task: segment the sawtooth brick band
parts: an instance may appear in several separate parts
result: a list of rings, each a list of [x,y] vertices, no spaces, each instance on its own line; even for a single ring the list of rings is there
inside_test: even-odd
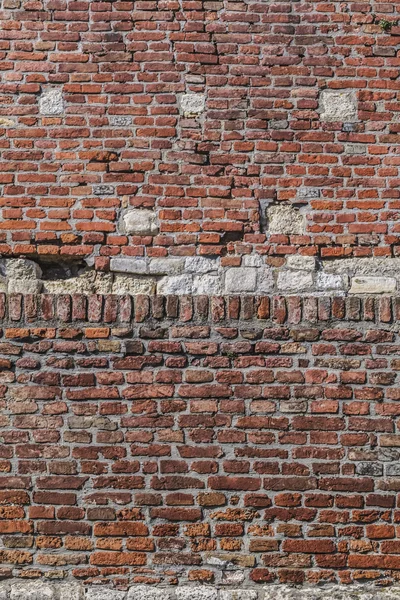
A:
[[[396,582],[400,571],[398,532],[399,449],[398,418],[400,354],[399,333],[400,302],[399,298],[201,297],[26,295],[0,295],[0,399],[1,407],[0,486],[1,578],[24,578],[23,585],[34,588],[25,596],[12,587],[10,599],[53,598],[52,586],[64,579],[84,583],[91,600],[111,598],[107,583],[117,600],[136,598],[149,598],[136,586],[143,586],[161,600],[166,595],[156,587],[175,589],[176,599],[215,600],[235,600],[256,600],[249,591],[236,596],[232,590],[254,590],[269,597],[296,600],[307,594],[281,586],[296,585],[377,583],[382,587]],[[48,593],[34,591],[41,584],[51,587]],[[373,597],[391,598],[389,592],[378,591]],[[339,588],[335,598],[347,597]]]

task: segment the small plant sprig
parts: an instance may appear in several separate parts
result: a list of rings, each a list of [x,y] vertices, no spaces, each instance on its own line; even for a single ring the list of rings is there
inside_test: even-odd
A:
[[[387,32],[389,32],[392,28],[393,27],[397,25],[398,21],[390,21],[386,19],[381,19],[378,23],[382,31]]]

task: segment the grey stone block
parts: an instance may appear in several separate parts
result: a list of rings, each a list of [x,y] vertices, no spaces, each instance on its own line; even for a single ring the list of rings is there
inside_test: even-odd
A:
[[[257,600],[258,596],[258,592],[255,590],[237,589],[235,590],[225,590],[221,591],[220,596],[220,600]]]
[[[83,600],[84,596],[84,590],[83,586],[77,583],[72,583],[70,584],[61,584],[59,587],[59,600]]]
[[[268,293],[273,291],[274,287],[274,277],[272,269],[268,267],[261,267],[257,273],[257,286],[256,291],[260,293]]]
[[[110,270],[114,272],[128,273],[135,274],[146,274],[148,271],[148,263],[145,258],[135,257],[113,257],[110,262]]]
[[[345,144],[345,153],[351,155],[361,155],[366,154],[367,150],[367,146],[364,144],[360,144],[354,143],[356,144]]]
[[[214,587],[201,586],[184,586],[176,588],[176,594],[177,600],[217,600],[218,596],[218,590]]]
[[[93,587],[86,592],[85,600],[126,600],[126,592],[119,591],[110,589],[111,588],[102,587],[97,589]]]
[[[257,269],[248,267],[233,267],[226,270],[225,277],[225,291],[228,293],[233,293],[254,292],[256,288],[257,278]]]
[[[160,589],[153,586],[138,585],[130,588],[127,596],[127,600],[170,600],[171,595],[168,591],[164,589]]]
[[[154,295],[156,288],[156,280],[148,277],[137,277],[130,275],[126,275],[116,274],[114,277],[114,281],[112,287],[112,293],[118,295],[128,294],[135,295],[141,294],[150,295]]]
[[[196,274],[205,273],[217,270],[219,266],[219,259],[212,259],[204,257],[196,256],[192,257],[187,257],[185,260],[185,271]]]
[[[153,258],[149,260],[149,273],[156,275],[179,274],[183,272],[185,261],[181,258]]]
[[[322,272],[317,272],[316,279],[316,285],[317,289],[323,291],[327,291],[331,290],[333,291],[338,290],[338,291],[347,289],[348,283],[348,277],[345,275],[339,275]]]
[[[273,120],[269,121],[269,128],[272,129],[280,130],[281,129],[287,129],[289,125],[288,121],[286,120]]]
[[[64,104],[61,89],[55,88],[53,89],[44,90],[39,98],[39,110],[40,114],[50,116],[54,116],[61,115],[64,111]]]
[[[316,267],[316,261],[315,257],[309,256],[305,256],[297,254],[298,255],[291,255],[287,257],[286,262],[286,267],[293,270],[302,270],[315,271]]]
[[[55,598],[54,588],[45,582],[39,581],[28,581],[24,582],[19,582],[11,585],[10,600],[54,600]]]
[[[390,464],[386,465],[386,475],[389,476],[393,476],[398,477],[400,474],[400,464],[396,463],[394,464]]]
[[[281,205],[272,205],[267,208],[268,231],[270,234],[293,235],[300,235],[305,233],[305,220],[303,215],[299,213],[299,211],[290,205],[283,204]]]
[[[249,267],[261,267],[265,264],[265,260],[262,256],[254,254],[250,254],[252,255],[244,255],[242,258],[242,266]]]
[[[351,286],[349,292],[356,294],[375,294],[394,293],[396,289],[396,279],[389,277],[364,277],[356,276],[351,279]]]
[[[202,275],[194,276],[193,283],[193,295],[220,295],[222,292],[222,284],[221,279],[219,275],[205,274]]]
[[[308,199],[319,198],[320,196],[320,190],[319,188],[311,187],[300,187],[297,192],[297,198],[303,198]]]
[[[204,95],[200,94],[184,94],[180,99],[180,108],[185,117],[195,117],[202,113],[205,109],[206,99]]]
[[[93,188],[93,194],[99,196],[104,196],[113,195],[115,189],[113,185],[105,184],[94,184],[92,190]]]
[[[125,213],[122,218],[124,232],[131,235],[137,235],[142,236],[146,235],[153,236],[158,233],[157,216],[155,212],[147,209],[132,209]]]
[[[279,272],[278,276],[277,285],[279,291],[286,292],[295,292],[308,291],[313,288],[313,277],[312,273],[304,271],[295,271],[286,270]]]
[[[123,126],[123,127],[131,125],[132,121],[132,117],[128,115],[110,115],[109,118],[110,125],[119,126]]]
[[[2,259],[0,266],[1,273],[5,275],[7,284],[7,291],[10,293],[35,294],[40,292],[42,288],[42,282],[40,279],[42,275],[42,272],[39,266],[33,261],[25,259]]]
[[[165,277],[158,282],[157,287],[157,293],[165,295],[186,295],[192,293],[193,279],[191,275],[179,275],[173,276]]]
[[[383,465],[378,463],[370,462],[362,462],[356,465],[356,473],[360,475],[370,476],[375,477],[382,476],[383,472]],[[400,474],[400,468],[399,471]]]
[[[320,95],[320,117],[321,121],[330,122],[344,122],[348,123],[357,121],[358,111],[356,92],[352,90],[329,90],[323,90]]]

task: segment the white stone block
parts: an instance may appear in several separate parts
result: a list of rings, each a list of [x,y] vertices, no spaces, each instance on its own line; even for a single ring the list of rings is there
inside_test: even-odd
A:
[[[126,592],[114,590],[106,587],[97,588],[91,587],[86,593],[85,600],[126,600]]]
[[[290,269],[297,270],[304,270],[315,271],[316,265],[316,261],[315,257],[311,256],[305,256],[297,254],[295,255],[291,255],[287,257],[286,262],[286,267]]]
[[[216,275],[206,274],[194,276],[193,285],[193,295],[221,295],[222,291],[222,285],[220,276]]]
[[[258,279],[256,291],[260,293],[268,293],[273,291],[274,287],[274,278],[272,269],[268,267],[263,267],[258,270],[257,275]]]
[[[185,271],[188,272],[198,274],[205,273],[217,270],[219,266],[219,259],[212,259],[204,257],[198,256],[194,256],[192,257],[187,257],[185,261]]]
[[[114,281],[112,287],[112,293],[118,295],[128,294],[133,295],[143,294],[146,295],[151,295],[155,294],[156,286],[156,280],[148,277],[138,277],[127,275],[115,274]]]
[[[248,267],[233,267],[227,269],[225,275],[225,292],[235,294],[254,292],[256,288],[257,278],[257,269]]]
[[[305,218],[299,211],[290,205],[283,204],[281,205],[273,205],[267,208],[268,233],[272,234],[291,235],[301,235],[305,233]]]
[[[351,279],[350,293],[357,294],[377,294],[392,293],[396,291],[396,279],[388,277],[364,277],[356,276]]]
[[[198,586],[184,586],[176,588],[176,594],[177,600],[217,600],[218,596],[218,590],[214,587],[209,587],[200,585]]]
[[[244,255],[242,258],[242,266],[249,267],[261,267],[266,264],[265,263],[265,259],[260,255],[252,254],[254,255]]]
[[[257,600],[258,594],[256,590],[236,589],[232,590],[225,590],[221,591],[220,596],[220,600]]]
[[[61,584],[59,587],[59,600],[83,600],[84,594],[84,590],[83,586],[77,583],[66,584]]]
[[[170,600],[170,595],[167,590],[158,588],[154,586],[137,585],[130,588],[127,596],[127,600]]]
[[[286,270],[279,272],[277,284],[279,291],[286,292],[293,292],[308,291],[312,289],[313,285],[313,277],[312,273],[305,271],[293,271]]]
[[[39,98],[39,110],[40,114],[50,116],[54,116],[63,114],[64,110],[64,104],[61,89],[56,88],[44,90]]]
[[[320,117],[321,121],[330,122],[353,122],[357,121],[358,111],[356,92],[352,90],[323,90],[320,95],[320,108],[321,112]]]
[[[6,276],[7,290],[10,293],[33,294],[41,292],[42,287],[42,282],[41,280],[42,272],[39,266],[33,261],[25,259],[4,259],[1,263],[0,271]]]
[[[19,582],[11,585],[10,600],[54,600],[55,596],[54,590],[52,586],[45,582],[39,581],[28,581],[23,583]]]
[[[183,272],[185,261],[181,258],[152,258],[149,262],[149,273],[156,275],[179,274]]]
[[[343,290],[347,288],[347,276],[343,276],[321,272],[317,272],[316,279],[316,286],[318,290],[324,291],[328,291]]]
[[[157,293],[164,295],[187,295],[192,293],[193,279],[191,275],[179,275],[177,276],[173,276],[165,277],[160,280],[157,285]]]
[[[153,236],[158,233],[157,216],[155,212],[147,209],[132,209],[125,213],[122,218],[124,231],[129,235],[148,236],[146,235]]]
[[[136,274],[146,274],[148,270],[148,263],[145,258],[137,257],[113,257],[110,262],[110,270],[114,272],[118,272]]]
[[[204,95],[200,94],[192,94],[185,94],[181,97],[180,102],[180,108],[185,117],[196,117],[202,113],[205,109],[206,99]]]

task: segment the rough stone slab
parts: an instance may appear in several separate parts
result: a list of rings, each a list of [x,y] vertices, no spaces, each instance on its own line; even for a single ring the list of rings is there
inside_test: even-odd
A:
[[[202,113],[205,109],[206,99],[204,95],[200,94],[184,94],[180,100],[180,108],[185,117],[195,117]]]
[[[98,589],[94,588],[90,588],[86,593],[85,600],[126,600],[126,592],[114,590],[109,588],[103,587]]]
[[[341,90],[323,90],[320,94],[320,108],[321,112],[320,117],[321,121],[330,122],[344,122],[349,123],[357,121],[358,113],[358,107],[356,93],[355,91]]]
[[[176,588],[176,596],[177,600],[217,600],[218,596],[218,592],[215,587],[201,586],[184,586]]]
[[[367,276],[400,275],[400,258],[376,257],[370,258],[354,258],[323,261],[323,270],[327,273],[346,274],[356,276]]]
[[[225,292],[230,293],[252,292],[256,290],[257,276],[257,269],[248,267],[233,267],[228,269],[225,274]]]
[[[154,586],[149,586],[140,585],[131,587],[129,591],[127,596],[127,600],[170,600],[171,596],[167,590],[155,588]]]
[[[355,143],[356,144],[345,144],[345,153],[351,155],[361,155],[366,153],[367,151],[367,146],[368,145]]]
[[[93,194],[99,196],[104,196],[113,195],[115,190],[115,189],[113,185],[105,184],[95,184],[97,185],[93,185]]]
[[[285,292],[297,292],[311,290],[313,286],[313,277],[312,273],[305,271],[294,271],[287,270],[281,271],[278,275],[277,286],[280,291]]]
[[[356,276],[351,279],[351,286],[349,292],[356,294],[375,294],[394,293],[396,289],[396,279],[388,277],[362,277]]]
[[[295,208],[290,205],[284,204],[280,205],[271,205],[267,209],[268,233],[272,234],[291,235],[300,235],[305,233],[305,220],[303,215]]]
[[[193,294],[198,295],[220,295],[222,292],[222,284],[221,279],[219,275],[204,274],[202,275],[194,276],[193,283]]]
[[[183,272],[185,261],[181,258],[153,258],[149,260],[149,274],[160,275],[179,274]]]
[[[127,294],[136,295],[140,294],[151,295],[155,295],[156,285],[156,280],[148,277],[138,277],[127,275],[115,274],[114,281],[112,287],[112,293],[119,295]]]
[[[261,256],[256,254],[251,254],[253,255],[244,255],[242,259],[242,266],[249,267],[261,267],[266,264],[265,263],[265,259]]]
[[[39,581],[27,581],[22,583],[16,583],[11,586],[10,600],[55,600],[55,595],[54,588],[45,582]]]
[[[109,119],[110,125],[119,126],[125,126],[123,127],[130,125],[132,122],[132,117],[128,115],[113,115],[108,117]]]
[[[39,266],[33,261],[26,259],[4,259],[0,261],[0,272],[6,277],[7,287],[7,292],[12,293],[34,294],[40,292],[42,288],[42,283],[40,279],[42,276],[42,272]]]
[[[83,600],[84,596],[84,589],[81,584],[75,583],[65,584],[60,585],[59,590],[59,600]]]
[[[286,267],[295,270],[305,270],[314,271],[316,267],[316,261],[315,257],[310,256],[296,255],[289,255],[286,260]]]
[[[45,116],[54,116],[63,114],[64,110],[64,105],[62,93],[61,89],[52,89],[44,90],[39,98],[39,113]]]
[[[325,291],[336,291],[345,290],[348,285],[348,279],[346,275],[339,275],[322,272],[317,272],[316,279],[316,286],[318,290]]]
[[[185,271],[196,274],[205,273],[217,270],[219,266],[219,259],[213,259],[197,256],[192,257],[187,257],[185,261]]]
[[[7,117],[2,116],[1,118],[0,116],[0,128],[16,126],[14,125],[16,124],[14,120]]]
[[[110,270],[114,272],[128,273],[133,274],[146,274],[148,271],[148,262],[145,258],[133,257],[113,257],[110,262]]]
[[[165,277],[158,282],[157,287],[157,293],[164,295],[186,295],[192,293],[193,279],[192,275],[180,275],[176,276]]]
[[[257,293],[269,293],[273,291],[274,287],[274,277],[272,269],[267,267],[263,267],[258,270],[257,275],[257,287],[256,289]]]
[[[312,199],[319,198],[321,193],[319,188],[311,187],[300,187],[297,192],[297,198],[303,199]]]
[[[255,590],[236,589],[234,590],[225,590],[221,591],[220,596],[220,600],[257,600],[258,596],[258,592]]]
[[[132,209],[125,213],[122,218],[122,223],[124,232],[130,235],[149,236],[155,236],[158,232],[157,216],[155,212],[147,209]]]

